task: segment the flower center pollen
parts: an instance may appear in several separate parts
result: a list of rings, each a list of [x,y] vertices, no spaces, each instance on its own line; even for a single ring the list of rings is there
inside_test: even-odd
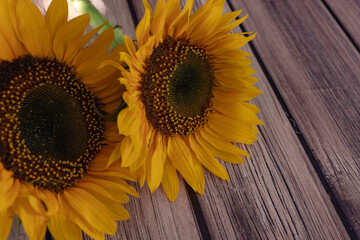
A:
[[[206,125],[208,114],[212,112],[212,105],[211,101],[214,76],[205,50],[195,44],[190,44],[190,42],[184,38],[174,39],[170,37],[154,49],[149,59],[146,61],[145,74],[143,75],[140,89],[142,93],[142,99],[145,106],[146,116],[154,128],[163,135],[170,136],[177,134],[181,136],[186,136],[200,127]]]
[[[73,185],[81,178],[91,162],[104,144],[103,134],[104,130],[103,122],[93,109],[94,96],[67,65],[56,60],[51,60],[44,58],[35,58],[27,55],[16,59],[11,62],[7,61],[0,62],[0,159],[6,169],[13,172],[16,179],[28,182],[36,186],[58,192]]]

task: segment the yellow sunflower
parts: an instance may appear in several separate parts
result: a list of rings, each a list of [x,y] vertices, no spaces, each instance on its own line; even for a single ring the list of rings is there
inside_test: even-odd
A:
[[[113,40],[113,29],[107,29],[90,45],[84,48],[90,40],[102,26],[84,35],[90,19],[88,15],[83,15],[68,21],[67,0],[53,0],[45,17],[30,0],[2,0],[0,6],[0,73],[0,239],[7,239],[14,216],[18,215],[30,239],[42,239],[47,227],[56,239],[82,239],[82,230],[95,239],[104,239],[104,233],[115,234],[117,226],[116,220],[124,220],[129,218],[129,214],[121,204],[129,200],[127,193],[137,196],[137,192],[122,179],[134,180],[129,171],[121,167],[119,162],[106,167],[113,149],[122,139],[118,133],[116,122],[106,122],[98,115],[115,112],[121,102],[121,93],[126,89],[117,81],[120,71],[116,68],[109,66],[99,69],[102,61],[118,58],[121,46],[108,55],[108,50]]]
[[[253,143],[256,139],[257,130],[256,125],[263,124],[255,114],[259,112],[257,107],[247,102],[262,92],[252,85],[258,80],[251,76],[255,72],[250,65],[249,54],[238,49],[254,38],[256,34],[246,37],[243,33],[229,34],[232,29],[240,24],[246,17],[233,21],[242,11],[232,12],[222,15],[224,0],[210,0],[191,15],[194,0],[189,0],[180,12],[180,0],[157,0],[154,14],[148,1],[144,0],[145,13],[136,30],[137,47],[129,37],[125,37],[125,44],[129,53],[121,53],[120,59],[129,66],[129,71],[118,65],[124,77],[119,79],[128,88],[123,96],[128,107],[119,113],[117,121],[120,133],[126,137],[115,149],[112,160],[122,158],[122,166],[130,167],[132,172],[141,169],[145,172],[139,179],[141,186],[146,179],[151,192],[155,191],[161,183],[169,199],[174,202],[178,193],[179,185],[177,175],[177,170],[193,189],[202,194],[205,186],[203,166],[216,175],[225,180],[229,179],[227,172],[215,157],[231,163],[243,163],[242,155],[250,154],[234,146],[231,142]]]

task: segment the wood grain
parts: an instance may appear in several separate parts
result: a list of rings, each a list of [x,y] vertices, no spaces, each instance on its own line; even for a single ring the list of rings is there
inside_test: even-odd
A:
[[[258,87],[262,89],[265,94],[257,98],[254,102],[262,111],[259,117],[266,123],[265,127],[260,127],[259,141],[252,146],[246,147],[253,156],[243,165],[235,165],[225,164],[230,176],[230,183],[223,181],[206,172],[206,186],[205,194],[197,197],[202,208],[212,239],[305,239],[309,238],[316,239],[347,239],[348,236],[331,202],[308,159],[274,93],[268,83],[258,64],[254,62],[255,69],[259,70],[257,76],[260,80]],[[132,1],[139,20],[143,13],[143,9],[137,0]],[[201,1],[195,1],[196,9],[201,5]],[[153,7],[156,1],[150,1]],[[244,48],[249,52],[249,48]]]
[[[309,155],[314,157],[313,161],[319,168],[333,195],[339,203],[352,229],[360,236],[360,137],[360,90],[359,86],[360,66],[360,56],[345,34],[340,29],[323,4],[318,1],[280,1],[258,0],[249,1],[239,0],[230,0],[235,8],[244,8],[250,17],[244,24],[246,30],[254,30],[260,33],[258,37],[253,43],[269,73],[269,77],[275,84],[296,122],[309,148]]]
[[[118,222],[118,228],[115,236],[107,236],[107,239],[119,240],[120,239],[195,239],[193,240],[200,239],[200,234],[196,220],[192,210],[184,184],[182,182],[180,189],[179,196],[180,198],[174,203],[170,203],[162,189],[157,190],[152,195],[146,185],[140,190],[137,184],[132,184],[136,188],[140,195],[140,199],[132,198],[129,203],[124,205],[131,215],[130,220]],[[84,239],[90,239],[89,237],[85,236]]]
[[[334,14],[341,24],[349,34],[351,38],[352,38],[358,49],[360,49],[360,1],[358,0],[340,0],[342,1],[334,0],[324,0],[324,1]]]
[[[25,231],[22,225],[18,225],[18,219],[16,216],[13,221],[13,225],[11,229],[11,231],[8,237],[8,240],[29,240],[28,236],[27,236]]]

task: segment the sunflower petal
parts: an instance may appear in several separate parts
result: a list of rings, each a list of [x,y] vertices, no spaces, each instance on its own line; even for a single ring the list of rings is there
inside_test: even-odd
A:
[[[51,37],[53,38],[57,30],[58,29],[67,22],[68,16],[68,5],[66,0],[53,0],[50,4],[45,16],[45,18],[46,22],[49,27]]]
[[[24,44],[25,48],[33,55],[39,57],[46,57],[50,49],[50,33],[44,18],[42,14],[36,6],[29,0],[19,0],[17,4],[16,11],[18,18],[17,26],[21,39]]]
[[[45,16],[45,20],[49,28],[50,38],[50,46],[51,51],[49,51],[49,56],[54,57],[55,57],[55,55],[52,49],[53,40],[55,35],[56,31],[67,22],[68,14],[68,5],[66,0],[53,0],[50,4]]]
[[[46,207],[47,213],[46,211],[46,216],[50,216],[58,212],[59,208],[58,202],[54,192],[47,190],[37,190],[39,198],[40,198],[42,202]]]
[[[44,237],[46,230],[46,217],[42,215],[40,215],[33,210],[26,198],[17,198],[12,207],[13,211],[19,216],[26,232],[30,239],[41,239]]]
[[[120,152],[121,154],[120,149],[121,145],[119,142],[119,145],[118,143],[112,152],[111,156],[110,157],[106,167],[108,167],[113,163],[116,161],[121,159],[121,156]]]
[[[226,170],[225,169],[214,157],[199,144],[193,134],[189,138],[191,146],[191,147],[198,158],[201,164],[205,166],[208,170],[224,180],[229,180],[229,177]]]
[[[98,201],[93,195],[86,191],[78,188],[73,188],[69,190],[64,192],[65,197],[70,206],[78,212],[93,226],[100,231],[111,234],[114,234],[116,231],[116,222],[112,219],[108,217],[112,215],[109,211],[104,205],[104,204]]]
[[[14,59],[14,55],[12,51],[11,50],[10,46],[8,45],[7,40],[0,31],[0,59],[3,60],[9,60],[7,61]]]
[[[17,179],[13,179],[12,177],[6,180],[2,180],[0,184],[1,184],[0,191],[0,211],[4,211],[12,205],[16,199],[19,193],[20,189],[20,181]]]
[[[163,177],[164,164],[166,159],[166,152],[163,145],[162,138],[161,136],[157,135],[156,138],[156,148],[153,155],[149,158],[150,164],[150,170],[148,183],[151,193],[152,193],[157,189],[160,184]]]
[[[218,138],[210,134],[209,135],[210,130],[208,130],[208,132],[204,131],[200,131],[200,134],[196,134],[196,138],[200,145],[204,147],[204,149],[210,152],[214,156],[219,158],[224,161],[231,163],[239,164],[244,162],[242,156],[243,155],[250,156],[247,152],[239,148],[234,146],[233,144],[226,141],[221,140],[221,138]]]
[[[165,192],[167,196],[171,202],[174,202],[178,194],[179,190],[179,181],[177,175],[176,170],[169,160],[166,160],[164,166],[164,170],[163,177],[161,183]]]
[[[214,113],[209,116],[209,121],[208,123],[211,129],[218,133],[223,135],[226,139],[231,139],[230,141],[238,142],[242,142],[247,144],[251,144],[257,139],[256,135],[258,131],[256,127],[252,124],[241,122],[236,121],[229,117],[223,115],[219,113]]]
[[[97,240],[98,239],[105,239],[105,237],[103,233],[95,228],[95,226],[91,225],[85,218],[72,208],[68,202],[67,202],[65,197],[60,195],[58,198],[59,202],[60,209],[64,209],[62,211],[66,217],[72,219],[73,222],[82,229],[91,237]]]
[[[5,211],[0,211],[0,220],[1,224],[0,231],[0,239],[8,239],[8,236],[10,232],[13,221],[13,215],[10,210],[3,210]]]
[[[62,60],[63,60],[67,49],[68,44],[75,40],[76,38],[80,38],[88,25],[90,20],[90,16],[87,14],[85,14],[72,19],[64,25],[59,28],[54,37],[53,46],[53,50],[57,59]]]
[[[166,10],[165,0],[158,0],[156,4],[155,10],[154,12],[153,21],[151,27],[151,32],[155,37],[156,35],[155,45],[157,46],[159,42],[162,42],[163,40],[163,35],[165,20],[167,8]]]
[[[49,217],[48,226],[49,230],[54,238],[57,239],[63,240],[74,239],[81,239],[82,237],[82,232],[80,228],[73,222],[67,218],[66,217],[63,212],[62,208],[58,213],[53,215]]]
[[[2,16],[2,18],[0,22],[0,32],[2,33],[6,33],[6,35],[3,35],[4,39],[5,39],[7,44],[3,46],[1,43],[1,48],[5,48],[5,46],[9,46],[9,50],[11,50],[14,59],[15,58],[24,55],[25,51],[24,47],[20,39],[19,38],[19,34],[15,23],[17,22],[15,13],[16,9],[16,1],[12,0],[3,0],[1,4],[0,5],[0,16]],[[3,50],[6,51],[8,50]]]
[[[168,146],[168,155],[170,160],[173,165],[181,174],[191,187],[196,191],[201,191],[202,187],[202,180],[204,177],[202,167],[197,160],[192,158],[189,148],[180,137],[176,136],[169,139]]]
[[[140,47],[144,45],[148,39],[149,38],[150,26],[150,20],[152,17],[152,9],[149,3],[145,0],[146,4],[144,2],[145,9],[145,13],[143,19],[141,20],[136,28],[136,37],[138,41],[138,46]]]

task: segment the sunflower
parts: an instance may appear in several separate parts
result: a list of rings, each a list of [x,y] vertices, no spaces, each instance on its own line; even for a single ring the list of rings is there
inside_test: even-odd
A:
[[[113,38],[113,29],[107,29],[90,45],[84,48],[102,26],[83,34],[89,23],[89,15],[83,15],[68,21],[68,8],[66,0],[54,0],[50,5],[45,17],[30,0],[2,0],[0,6],[0,13],[2,17],[0,24],[0,215],[0,239],[7,239],[14,216],[18,215],[30,239],[42,239],[47,227],[56,239],[82,239],[82,230],[95,239],[104,239],[104,234],[115,234],[117,226],[116,220],[124,220],[129,218],[129,214],[121,204],[129,201],[127,193],[138,196],[135,190],[123,180],[136,180],[128,170],[121,167],[119,162],[109,165],[108,161],[113,149],[122,139],[117,130],[116,122],[108,122],[98,116],[117,111],[121,103],[121,93],[126,89],[117,80],[120,73],[118,69],[111,66],[99,68],[102,61],[116,59],[123,48],[118,46],[111,54],[107,53]]]
[[[252,85],[258,80],[251,76],[255,72],[250,65],[249,54],[239,48],[254,38],[256,34],[247,37],[243,33],[229,34],[232,29],[240,24],[246,17],[233,21],[242,11],[231,12],[222,15],[224,0],[210,0],[191,15],[194,0],[189,0],[180,12],[180,0],[158,0],[154,14],[149,3],[144,0],[145,14],[136,29],[137,47],[129,37],[125,36],[125,44],[129,53],[121,53],[120,59],[129,66],[129,71],[122,66],[113,62],[121,71],[123,76],[120,80],[128,90],[122,95],[128,107],[119,113],[117,121],[119,132],[126,137],[115,149],[113,159],[122,158],[122,166],[130,167],[132,172],[142,169],[144,173],[138,178],[142,186],[147,181],[151,192],[155,191],[161,183],[170,201],[176,200],[179,188],[177,170],[193,189],[202,194],[205,186],[203,167],[223,179],[228,180],[229,176],[224,168],[215,158],[231,163],[243,163],[243,155],[250,155],[246,152],[234,146],[231,142],[238,142],[252,144],[256,139],[257,130],[256,125],[263,124],[255,114],[259,112],[258,108],[247,102],[262,92]]]

